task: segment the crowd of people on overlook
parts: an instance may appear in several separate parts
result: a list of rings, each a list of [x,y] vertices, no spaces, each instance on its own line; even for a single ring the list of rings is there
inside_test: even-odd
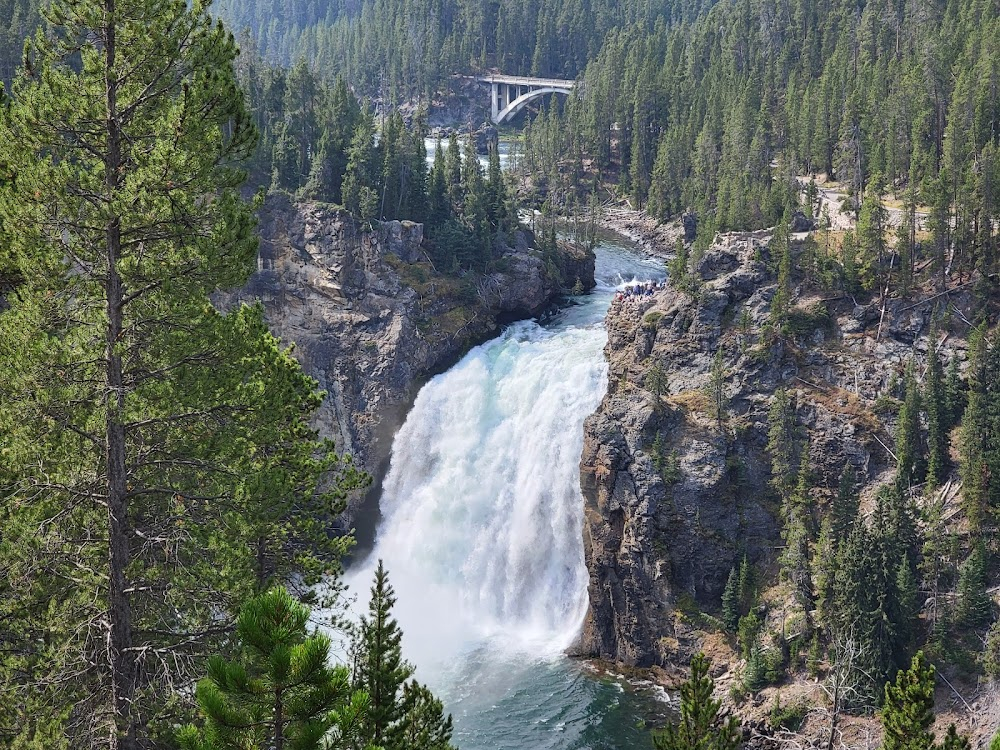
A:
[[[616,293],[612,305],[617,306],[625,304],[632,305],[643,298],[650,296],[655,292],[666,288],[667,284],[666,279],[658,281],[650,281],[631,284]]]

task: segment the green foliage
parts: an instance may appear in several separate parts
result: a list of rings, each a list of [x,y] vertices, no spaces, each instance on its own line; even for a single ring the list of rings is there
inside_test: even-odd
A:
[[[794,732],[798,731],[810,709],[809,705],[804,699],[790,704],[782,705],[779,695],[775,695],[774,701],[769,712],[769,723],[771,727],[783,729]]]
[[[698,289],[698,279],[690,268],[691,260],[688,248],[683,239],[679,237],[676,243],[674,257],[668,261],[667,266],[668,277],[671,284],[674,288],[686,294],[693,295]]]
[[[788,311],[786,323],[784,329],[789,335],[802,336],[812,334],[818,330],[828,331],[832,325],[833,319],[827,307],[822,303],[816,303],[804,310],[796,308]]]
[[[411,679],[413,667],[402,659],[401,646],[402,632],[390,611],[397,600],[381,560],[376,569],[367,616],[362,617],[352,649],[353,683],[356,689],[366,692],[369,697],[368,709],[361,730],[362,737],[373,745],[388,750],[451,750],[452,718],[444,715],[442,704],[424,686]]]
[[[854,525],[859,512],[859,500],[856,471],[851,464],[846,464],[840,476],[837,493],[833,502],[831,516],[832,534],[838,544],[846,539]]]
[[[731,632],[735,632],[738,626],[740,617],[740,603],[737,568],[733,567],[730,572],[722,597],[722,620],[726,629]]]
[[[658,362],[654,362],[647,371],[644,380],[645,385],[647,389],[653,397],[654,401],[654,407],[658,410],[662,409],[662,398],[669,393],[669,380],[667,374]]]
[[[857,237],[860,250],[856,264],[858,281],[863,290],[872,290],[877,285],[876,269],[880,267],[886,255],[887,247],[886,238],[888,223],[888,214],[883,204],[883,180],[880,174],[873,174],[870,180],[864,196],[857,224]]]
[[[961,471],[963,482],[963,498],[970,525],[974,532],[992,520],[1000,507],[1000,349],[995,331],[989,331],[981,325],[971,335],[968,365],[968,401],[962,422],[961,449]]]
[[[971,744],[967,738],[958,734],[955,724],[950,724],[943,740],[938,746],[942,750],[971,750]]]
[[[859,695],[874,696],[895,670],[906,665],[912,640],[916,600],[913,570],[900,570],[903,565],[910,566],[916,557],[917,536],[911,508],[904,494],[890,487],[880,491],[870,524],[858,519],[846,540],[838,545],[829,626],[835,634],[851,639],[857,655],[851,661],[848,682],[857,687]]]
[[[772,484],[782,499],[789,497],[795,482],[795,450],[796,424],[794,407],[786,389],[778,388],[774,393],[768,415],[768,439],[767,450],[771,460]]]
[[[682,476],[679,456],[676,450],[671,450],[668,454],[661,433],[657,432],[650,447],[650,453],[653,466],[667,486],[675,484],[681,480]]]
[[[810,528],[811,514],[809,472],[809,449],[803,449],[795,492],[784,502],[783,513],[785,522],[782,534],[785,544],[780,559],[781,576],[791,583],[797,602],[807,609],[811,609],[812,591],[809,563],[810,542],[812,537]]]
[[[0,689],[13,724],[49,731],[60,722],[63,739],[73,747],[153,745],[188,708],[198,661],[218,649],[241,600],[295,575],[305,586],[336,572],[350,539],[330,537],[327,523],[364,478],[308,425],[323,397],[287,351],[269,334],[259,306],[217,312],[209,295],[242,285],[256,266],[255,206],[240,197],[246,174],[235,166],[251,154],[257,137],[233,72],[237,44],[202,3],[55,1],[48,7],[53,26],[27,44],[25,63],[0,112],[0,268],[15,268],[22,282],[0,315],[0,569],[0,621],[14,624],[0,661]]]
[[[920,395],[912,365],[907,368],[904,382],[905,394],[903,405],[900,410],[896,438],[897,470],[896,483],[902,491],[908,491],[911,486],[921,480],[923,472],[923,457],[921,449],[919,412],[920,414]]]
[[[958,602],[956,616],[959,623],[970,628],[982,627],[992,621],[993,609],[992,599],[987,590],[987,553],[984,544],[980,541],[974,545],[968,557],[960,568],[957,590]]]
[[[297,603],[283,588],[276,588],[247,601],[237,620],[236,635],[241,656],[232,662],[215,655],[208,661],[208,677],[197,684],[196,699],[206,725],[202,732],[193,725],[183,729],[179,736],[181,747],[190,750],[263,750],[287,746],[299,750],[345,750],[358,746],[359,734],[368,706],[367,694],[352,690],[347,667],[329,667],[330,639],[320,634],[307,634],[309,609]],[[323,740],[328,737],[336,737],[332,744]]]
[[[929,256],[931,273],[940,287],[949,272],[963,279],[974,269],[995,271],[998,258],[994,225],[1000,204],[995,190],[1000,172],[993,106],[999,18],[987,2],[898,4],[889,12],[882,5],[841,0],[821,4],[792,0],[786,4],[721,2],[689,24],[652,24],[643,20],[608,32],[582,77],[584,96],[572,95],[557,117],[550,116],[526,138],[526,167],[572,189],[577,173],[564,165],[590,157],[595,175],[618,175],[621,189],[658,218],[674,218],[687,210],[698,213],[699,237],[733,229],[761,229],[778,224],[802,192],[793,177],[823,172],[836,180],[847,194],[846,209],[857,214],[859,231],[844,240],[840,264],[847,294],[885,288],[891,266],[904,294],[912,287],[917,255]],[[902,203],[903,225],[894,253],[888,249],[887,189]],[[932,240],[918,244],[915,231],[917,204],[929,207]],[[814,188],[807,188],[805,212],[812,214]]]
[[[985,641],[984,648],[981,658],[981,662],[984,672],[990,677],[994,679],[1000,677],[1000,620],[996,620],[990,628]]]
[[[668,726],[660,733],[653,736],[653,744],[656,750],[736,750],[740,747],[742,736],[737,720],[733,717],[725,717],[720,713],[721,701],[713,698],[714,682],[708,674],[710,661],[702,654],[697,654],[691,661],[691,676],[680,688],[681,703],[679,721]]]
[[[744,659],[749,659],[754,648],[757,647],[759,636],[763,623],[755,609],[751,609],[748,613],[740,617],[737,630],[738,634],[738,639]]]
[[[711,403],[711,412],[720,427],[726,416],[728,401],[725,386],[728,373],[725,363],[723,348],[720,343],[713,358],[709,373],[709,378],[706,391]]]
[[[935,671],[933,665],[927,665],[922,652],[918,652],[913,658],[909,669],[899,671],[894,683],[886,685],[884,703],[881,714],[884,735],[883,746],[886,750],[930,750],[933,746],[933,735],[929,730],[934,721],[933,702]]]

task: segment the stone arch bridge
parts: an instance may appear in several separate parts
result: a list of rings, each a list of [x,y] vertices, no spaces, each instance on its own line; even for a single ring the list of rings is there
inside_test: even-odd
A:
[[[499,124],[513,118],[518,113],[529,103],[548,94],[557,94],[568,95],[575,85],[575,81],[567,80],[498,75],[478,76],[476,81],[491,84],[491,119],[494,124]]]

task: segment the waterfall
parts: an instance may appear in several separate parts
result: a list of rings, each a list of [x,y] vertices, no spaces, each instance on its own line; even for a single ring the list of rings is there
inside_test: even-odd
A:
[[[602,321],[616,287],[628,279],[662,277],[662,264],[641,260],[625,248],[606,246],[598,249],[598,289],[563,312],[555,323],[520,322],[423,386],[402,428],[397,433],[380,503],[382,518],[371,555],[349,571],[345,578],[363,610],[376,561],[383,558],[398,599],[393,611],[402,628],[404,656],[417,667],[417,677],[432,686],[456,717],[456,743],[463,748],[518,748],[641,747],[646,738],[634,730],[638,719],[620,706],[620,688],[589,680],[562,655],[578,634],[586,611],[588,574],[583,559],[583,500],[578,479],[584,419],[597,408],[606,389],[607,368],[602,351],[607,339]],[[595,730],[613,733],[613,745],[592,737]]]
[[[582,447],[582,421],[598,404],[606,387],[606,366],[600,353],[606,337],[598,328],[545,329],[530,321],[510,326],[501,337],[473,350],[458,364],[423,387],[405,423],[397,435],[381,501],[383,517],[372,558],[383,558],[399,597],[396,612],[404,631],[408,656],[419,664],[453,657],[460,651],[488,640],[507,648],[557,654],[568,646],[577,633],[586,609],[587,574],[582,553],[582,499],[579,487],[579,458]]]

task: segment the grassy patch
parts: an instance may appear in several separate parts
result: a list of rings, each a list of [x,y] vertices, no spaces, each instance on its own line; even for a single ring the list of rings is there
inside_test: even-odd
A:
[[[662,312],[654,310],[654,311],[647,312],[642,321],[642,327],[648,330],[656,329],[663,316]]]

